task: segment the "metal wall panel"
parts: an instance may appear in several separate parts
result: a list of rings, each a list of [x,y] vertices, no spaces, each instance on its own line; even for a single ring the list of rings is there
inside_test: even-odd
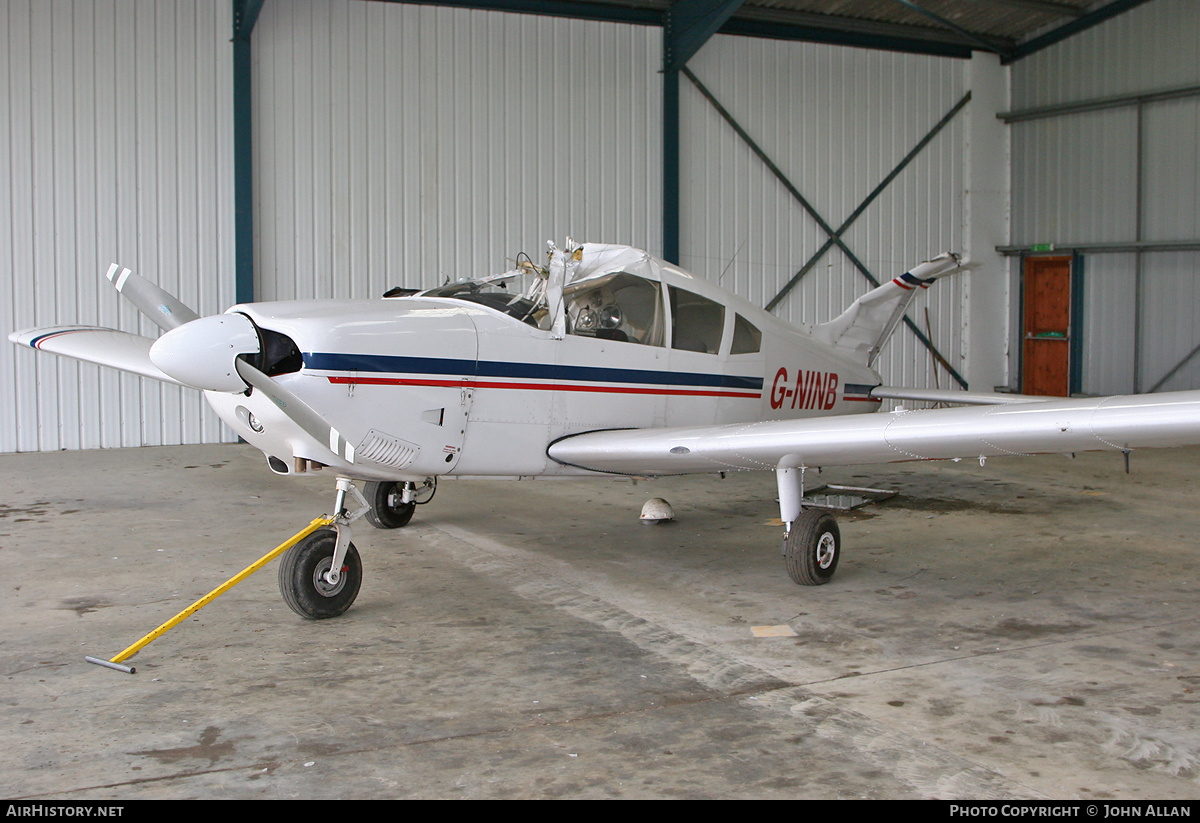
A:
[[[1200,97],[1150,104],[1144,110],[1143,181],[1143,239],[1155,241],[1173,241],[1200,238],[1200,141]]]
[[[1200,84],[1200,18],[1195,0],[1152,0],[1013,64],[1013,107],[1018,109]]]
[[[173,0],[97,0],[93,2],[9,0],[0,6],[0,28],[6,59],[0,60],[0,210],[1,289],[7,294],[6,330],[56,324],[101,325],[154,336],[158,332],[100,280],[109,263],[119,261],[161,285],[204,314],[219,311],[233,300],[230,11],[228,4]],[[0,345],[0,394],[11,400],[0,405],[0,451],[30,451],[219,441],[230,436],[197,393],[13,347]]]
[[[1012,240],[1013,244],[1132,241],[1136,239],[1137,179],[1137,114],[1134,108],[1121,108],[1015,123],[1011,126],[1013,151],[1013,203]]]
[[[838,227],[966,92],[967,61],[717,35],[692,60],[689,67],[831,226]],[[682,265],[764,306],[823,244],[827,235],[685,77],[682,88]],[[964,118],[961,112],[865,211],[845,235],[847,246],[883,282],[938,252],[963,249]],[[826,254],[775,311],[792,322],[825,322],[872,287],[846,256],[836,248]],[[920,297],[909,313],[923,330],[927,306],[936,346],[960,372],[965,330],[960,278],[951,278]],[[877,363],[887,382],[905,385],[947,385],[948,377],[909,330],[901,328]]]
[[[661,253],[661,32],[658,28],[415,5],[336,0],[301,0],[266,4],[254,32],[255,169],[258,300],[379,295],[389,286],[430,287],[450,279],[502,271],[521,250],[540,260],[547,240],[623,242]]]
[[[1143,317],[1140,345],[1142,360],[1142,391],[1153,387],[1200,345],[1200,252],[1172,252],[1145,255],[1143,263],[1143,288],[1142,295]],[[1200,387],[1200,358],[1193,357],[1157,390],[1162,391],[1193,389]]]
[[[1013,244],[1054,243],[1059,245],[1133,241],[1200,241],[1200,100],[1192,97],[1014,123],[1013,132]],[[1085,259],[1083,391],[1094,394],[1149,390],[1194,348],[1197,254],[1151,251],[1140,254],[1089,254]],[[1014,109],[1126,96],[1200,84],[1200,20],[1194,0],[1153,0],[1015,64],[1012,72]],[[1200,388],[1200,364],[1192,362],[1159,389]]]
[[[1134,254],[1100,254],[1086,257],[1084,269],[1084,310],[1081,385],[1081,392],[1095,395],[1128,394],[1134,392],[1135,347],[1129,344],[1135,337],[1136,280],[1135,273],[1136,263]],[[1120,341],[1120,345],[1113,345],[1113,341]]]

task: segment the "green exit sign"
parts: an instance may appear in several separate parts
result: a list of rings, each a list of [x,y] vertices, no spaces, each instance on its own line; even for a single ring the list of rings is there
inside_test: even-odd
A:
[[[1054,243],[1044,243],[1042,244],[1033,244],[1031,247],[1031,251],[1037,253],[1046,252],[1050,252],[1054,250]]]

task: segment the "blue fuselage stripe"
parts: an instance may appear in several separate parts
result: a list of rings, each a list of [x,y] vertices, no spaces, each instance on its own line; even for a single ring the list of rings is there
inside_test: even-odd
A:
[[[304,353],[303,357],[305,368],[328,371],[350,371],[381,374],[433,374],[466,377],[509,378],[639,384],[644,385],[681,385],[762,390],[764,380],[760,377],[680,372],[496,361],[472,361],[463,359],[332,353]]]

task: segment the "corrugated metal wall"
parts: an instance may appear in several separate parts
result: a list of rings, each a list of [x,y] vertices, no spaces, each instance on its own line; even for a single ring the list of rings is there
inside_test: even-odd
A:
[[[1140,112],[1133,106],[1013,123],[1013,244],[1054,243],[1061,245],[1129,241],[1183,241],[1200,239],[1200,98],[1146,103]],[[1146,252],[1141,255],[1141,289],[1136,288],[1137,254],[1092,254],[1083,261],[1085,278],[1083,391],[1092,394],[1149,390],[1200,343],[1200,328],[1195,321],[1194,285],[1200,266],[1200,252]],[[1013,108],[1018,109],[1136,94],[1200,84],[1200,20],[1194,0],[1154,0],[1013,65]],[[1159,389],[1200,388],[1200,359],[1195,359]],[[1138,163],[1143,177],[1138,191]]]
[[[661,34],[659,28],[356,0],[298,0],[264,5],[253,40],[256,299],[366,296],[396,285],[427,287],[451,278],[502,270],[519,250],[539,256],[547,239],[605,240],[661,252]],[[87,3],[9,3],[5,8],[10,55],[0,87],[8,123],[0,149],[17,160],[1,172],[13,194],[0,217],[1,243],[12,249],[13,327],[80,322],[137,330],[145,323],[100,286],[97,272],[115,258],[132,265],[205,314],[225,309],[233,297],[230,23],[227,4],[161,0]],[[831,223],[839,223],[965,92],[966,62],[767,40],[717,36],[690,64]],[[683,118],[683,264],[763,305],[826,239],[685,80]],[[18,400],[4,408],[1,451],[209,441],[226,437],[197,395],[10,348],[0,353],[0,380]],[[881,281],[962,240],[963,128],[959,118],[940,135],[847,232],[847,243]],[[869,287],[843,254],[830,253],[777,312],[790,319],[819,322],[834,316]],[[964,308],[958,283],[930,291],[929,313],[938,349],[960,366]],[[890,383],[933,385],[930,354],[902,329],[880,365]]]
[[[967,61],[821,45],[718,36],[709,41],[688,66],[831,227],[839,226],[966,93]],[[682,265],[760,304],[766,305],[826,241],[827,235],[688,79],[682,79]],[[849,247],[881,283],[939,252],[963,249],[964,113],[960,112],[853,224],[844,237]],[[792,322],[825,322],[873,287],[837,247],[824,255],[775,312]],[[951,278],[922,295],[909,313],[924,331],[926,306],[936,347],[960,373],[965,330],[960,278]],[[901,328],[876,364],[888,384],[947,387],[948,375],[939,367],[936,379],[931,355],[908,329]]]
[[[1013,244],[1132,241],[1136,239],[1136,157],[1137,113],[1131,108],[1075,114],[1012,124],[1014,163],[1013,186],[1014,207]]]
[[[657,28],[414,5],[335,0],[267,3],[254,32],[257,299],[378,296],[389,286],[428,287],[453,279],[503,271],[521,250],[540,260],[547,240],[576,239],[630,244],[661,253],[661,30]]]
[[[1013,107],[1019,109],[1196,84],[1200,79],[1200,63],[1196,58],[1200,42],[1200,17],[1194,0],[1152,0],[1013,64]]]
[[[233,302],[230,14],[228,4],[183,0],[131,0],[87,3],[8,0],[0,6],[0,33],[6,58],[0,60],[0,207],[0,287],[7,296],[3,330],[55,324],[101,325],[156,336],[156,332],[101,279],[109,263],[118,260],[165,287],[202,312],[214,312]],[[228,435],[197,393],[17,348],[4,341],[0,352],[0,451],[29,451],[217,441]]]
[[[444,280],[503,269],[519,250],[539,256],[546,240],[571,236],[661,250],[661,31],[656,28],[432,7],[313,0],[266,6],[255,31],[256,169],[259,299],[380,294],[389,284],[428,287]],[[831,221],[839,224],[964,93],[964,61],[876,53],[864,50],[721,36],[706,44],[691,65]],[[764,305],[826,238],[685,79],[682,107],[683,265]],[[942,249],[961,248],[963,164],[961,123],[955,123],[942,134],[853,227],[846,240],[879,278],[887,279]],[[831,255],[778,311],[784,318],[822,321],[837,314],[869,286],[841,253]],[[959,287],[945,283],[933,296],[929,312],[939,348],[957,364],[963,327]],[[931,357],[908,333],[901,331],[881,366],[892,381],[932,386]]]

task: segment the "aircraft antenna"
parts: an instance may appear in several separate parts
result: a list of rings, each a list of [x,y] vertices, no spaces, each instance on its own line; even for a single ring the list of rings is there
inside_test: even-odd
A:
[[[744,239],[731,257],[729,262],[724,269],[718,279],[718,287],[722,284],[723,279],[725,275],[732,266],[737,256],[745,245],[747,241]]]

